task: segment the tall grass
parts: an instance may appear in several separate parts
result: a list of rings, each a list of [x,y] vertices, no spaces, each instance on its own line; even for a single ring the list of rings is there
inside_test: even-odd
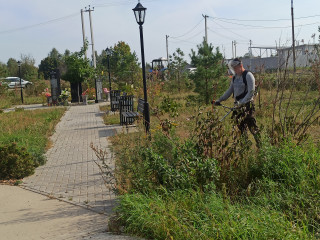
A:
[[[154,124],[162,123],[153,118],[152,140],[148,141],[143,131],[130,135],[119,135],[113,138],[113,149],[117,158],[116,169],[117,188],[122,195],[118,211],[119,217],[128,232],[152,239],[311,239],[319,237],[320,229],[320,190],[319,165],[320,151],[310,139],[307,145],[298,145],[289,138],[273,146],[267,131],[263,131],[263,143],[260,149],[255,148],[250,138],[241,138],[227,120],[224,124],[218,122],[222,113],[217,110],[206,114],[204,109],[199,116],[187,121],[194,122],[193,131],[181,138],[173,127],[168,133]],[[184,125],[179,122],[177,128]],[[178,118],[182,119],[180,112]]]
[[[120,217],[124,222],[126,226],[126,231],[135,234],[142,236],[148,239],[201,239],[205,240],[212,239],[312,239],[314,238],[309,232],[304,222],[297,223],[286,216],[283,212],[271,209],[267,206],[242,203],[232,203],[225,199],[219,194],[212,192],[205,194],[199,190],[181,191],[167,192],[164,188],[162,191],[152,192],[148,194],[135,193],[123,195],[118,210],[120,213]]]
[[[32,155],[37,165],[43,164],[45,160],[43,155],[46,149],[49,145],[49,136],[53,133],[55,125],[57,124],[64,113],[66,108],[55,108],[53,109],[40,110],[28,111],[20,111],[5,113],[0,114],[0,145],[9,144],[13,142],[17,143],[18,146],[26,148],[28,152]]]
[[[151,107],[151,141],[143,132],[126,135],[122,134],[113,138],[113,148],[116,158],[116,168],[117,190],[122,194],[117,216],[127,232],[151,239],[320,239],[320,151],[316,141],[319,130],[319,93],[315,87],[302,83],[296,83],[299,88],[291,87],[290,80],[296,79],[283,73],[280,80],[271,75],[265,81],[259,96],[259,104],[256,104],[257,121],[261,130],[262,144],[260,148],[255,146],[254,139],[250,134],[241,137],[233,121],[227,118],[222,122],[218,121],[227,113],[221,108],[213,108],[199,104],[198,97],[190,93],[176,94],[163,93],[153,96]],[[234,100],[231,99],[224,104],[232,106]]]

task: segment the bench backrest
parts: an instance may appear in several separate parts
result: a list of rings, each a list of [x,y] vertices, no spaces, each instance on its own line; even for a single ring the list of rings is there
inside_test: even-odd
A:
[[[120,111],[123,112],[133,111],[133,96],[131,95],[129,96],[122,96],[119,98],[120,104]]]
[[[143,113],[144,113],[145,103],[145,101],[143,99],[139,98],[138,103],[137,111]]]
[[[114,101],[118,100],[118,97],[120,97],[121,91],[119,90],[111,90],[110,93],[111,99]]]

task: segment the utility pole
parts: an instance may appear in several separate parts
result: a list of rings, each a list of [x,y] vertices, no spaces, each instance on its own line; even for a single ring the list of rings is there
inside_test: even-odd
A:
[[[235,55],[235,59],[237,56],[236,51],[236,47],[237,43],[235,39],[234,42],[234,47]]]
[[[83,12],[84,12],[82,8],[81,11],[81,19],[82,27],[83,41],[83,46],[84,48],[86,43],[85,40],[86,42],[85,33],[84,20],[83,16]],[[87,50],[85,50],[85,59],[87,59]]]
[[[250,62],[249,69],[250,71],[252,68],[252,40],[250,40],[250,45],[249,49],[250,47],[249,52],[249,56],[250,54],[249,59],[250,59],[249,62]]]
[[[208,45],[208,39],[207,24],[207,18],[210,17],[206,15],[202,15],[205,19],[205,41]]]
[[[95,54],[94,43],[93,30],[92,23],[91,12],[94,11],[94,6],[92,10],[90,7],[90,6],[89,4],[89,8],[87,11],[87,9],[84,11],[89,12],[90,27],[91,33],[91,37],[92,53],[93,66],[96,70],[96,58]],[[98,95],[97,82],[97,78],[95,75],[95,94],[96,96],[95,103],[98,103]]]
[[[296,62],[295,47],[295,42],[294,27],[294,15],[293,4],[293,0],[291,0],[291,10],[292,26],[292,42],[293,54],[293,58],[294,74],[296,71]]]
[[[166,36],[166,50],[167,54],[168,66],[170,65],[169,58],[168,44],[168,40],[169,36],[167,34]]]
[[[234,42],[232,40],[232,57],[234,60]]]
[[[89,12],[90,27],[91,33],[91,39],[92,51],[92,55],[93,65],[95,69],[96,67],[96,59],[94,45],[93,29],[92,23],[91,12],[94,11],[94,6],[92,10],[90,7],[90,6],[89,4],[89,8],[87,11],[87,9],[84,11]]]

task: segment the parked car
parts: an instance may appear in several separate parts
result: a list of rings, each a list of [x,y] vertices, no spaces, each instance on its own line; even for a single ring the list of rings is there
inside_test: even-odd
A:
[[[1,79],[0,82],[1,82],[0,84],[2,85],[6,85],[10,88],[14,88],[18,87],[19,89],[20,85],[20,78],[18,77],[6,77],[8,78]],[[22,79],[21,80],[21,84],[22,88],[29,87],[27,86],[32,85],[32,82]]]

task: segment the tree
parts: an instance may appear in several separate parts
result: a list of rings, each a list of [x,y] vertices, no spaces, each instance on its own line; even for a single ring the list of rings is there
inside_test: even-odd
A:
[[[7,65],[1,62],[0,63],[0,77],[6,77],[8,74],[8,70]]]
[[[13,58],[9,58],[7,62],[8,75],[11,76],[17,76],[19,75],[18,70],[18,65],[17,60]]]
[[[208,105],[210,101],[215,93],[217,93],[217,87],[225,88],[226,82],[223,76],[226,71],[226,67],[223,61],[223,57],[218,48],[216,48],[215,54],[213,51],[214,48],[211,43],[210,46],[206,41],[202,41],[204,42],[198,46],[198,50],[197,54],[192,48],[190,56],[192,65],[198,69],[191,76],[195,84],[195,92],[199,93],[201,98],[205,101]]]
[[[120,40],[115,46],[111,48],[112,52],[110,59],[110,70],[112,74],[117,80],[120,88],[123,88],[127,84],[134,84],[140,75],[137,74],[140,70],[137,56],[135,52],[131,52],[130,46],[124,42]],[[105,66],[107,66],[107,57],[105,54],[102,63]]]
[[[36,80],[38,77],[38,70],[36,66],[35,68],[35,59],[30,55],[21,55],[21,74],[22,78],[26,79],[27,80]]]
[[[187,64],[187,63],[184,59],[184,52],[179,48],[177,48],[173,55],[169,57],[170,59],[170,68],[171,76],[176,80],[179,93],[181,90],[181,80],[183,76],[183,71],[185,68]]]
[[[72,83],[77,83],[82,82],[86,79],[92,78],[94,75],[94,70],[90,65],[90,63],[88,59],[83,59],[84,53],[84,48],[82,48],[80,52],[76,52],[72,53],[68,56],[65,56],[64,61],[66,66],[66,70],[63,76],[64,79]]]
[[[53,48],[46,58],[42,60],[39,66],[38,75],[43,74],[44,78],[46,79],[50,79],[50,73],[56,69],[60,68],[60,67],[63,63],[63,57],[58,51],[56,48]],[[70,55],[70,50],[69,53]]]
[[[80,101],[80,95],[82,92],[81,83],[88,79],[92,79],[93,78],[95,74],[95,70],[90,66],[90,63],[88,59],[84,59],[84,56],[85,50],[87,46],[83,47],[80,52],[69,53],[71,54],[69,55],[64,57],[64,63],[66,67],[65,71],[62,74],[62,78],[65,80],[69,81],[71,84],[72,91],[71,92],[73,101],[75,102]]]

